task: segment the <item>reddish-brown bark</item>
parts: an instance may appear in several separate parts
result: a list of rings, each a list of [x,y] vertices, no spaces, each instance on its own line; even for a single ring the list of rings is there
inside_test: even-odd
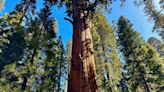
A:
[[[97,88],[95,74],[95,65],[93,51],[92,36],[90,32],[90,28],[88,24],[81,19],[75,19],[73,22],[73,39],[72,50],[72,54],[71,67],[69,76],[68,91],[69,92],[97,92]]]
[[[68,92],[97,92],[97,89],[95,73],[95,63],[94,59],[93,50],[92,37],[88,20],[88,11],[87,11],[85,6],[87,6],[86,3],[85,4],[83,0],[72,0],[73,8],[73,23],[72,21],[73,27],[73,34],[72,51],[72,57],[70,71],[68,83]],[[83,10],[82,8],[83,6]]]

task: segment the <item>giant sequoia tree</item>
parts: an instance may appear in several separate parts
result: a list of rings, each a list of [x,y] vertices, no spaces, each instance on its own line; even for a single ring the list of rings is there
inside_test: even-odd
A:
[[[73,35],[72,54],[71,67],[69,76],[68,91],[69,92],[96,92],[97,90],[97,88],[95,76],[95,64],[94,60],[93,49],[92,36],[90,32],[90,22],[88,14],[93,13],[99,8],[102,7],[107,8],[109,3],[110,3],[110,0],[94,0],[96,1],[88,0],[67,0],[69,1],[65,1],[66,4],[67,9],[67,13],[70,18],[72,18],[72,20],[65,18],[65,19],[70,21],[72,23],[73,27]],[[49,0],[50,2],[56,4],[57,2],[57,1]],[[59,2],[59,4],[63,4],[61,3],[64,2],[64,0],[58,1]]]
[[[106,8],[109,6],[107,5],[113,1],[111,0],[93,0],[95,1],[89,0],[68,0],[70,1],[66,1],[67,13],[73,20],[72,21],[69,19],[65,18],[65,19],[70,21],[73,25],[73,38],[72,53],[71,72],[69,76],[69,84],[68,91],[74,91],[72,92],[83,91],[94,91],[96,90],[95,73],[95,69],[93,51],[92,42],[92,38],[89,25],[90,25],[88,16],[90,13],[94,13],[97,9],[101,7]],[[163,28],[163,23],[159,22],[155,22],[158,26],[158,28]],[[145,4],[150,1],[147,0],[147,2],[143,1]],[[54,2],[55,1],[49,0],[50,2]],[[59,1],[62,2],[63,2],[63,0]],[[160,19],[163,19],[161,16]],[[120,1],[124,1],[126,0],[122,0]],[[80,75],[79,76],[79,77],[76,76]],[[153,15],[152,13],[151,15]],[[158,18],[157,20],[159,20]],[[91,80],[92,78],[92,82]],[[161,25],[158,25],[159,24]],[[162,31],[161,32],[162,34]]]
[[[106,0],[101,1],[99,0],[95,0],[94,2],[86,0],[73,0],[68,2],[68,5],[72,5],[67,7],[73,9],[70,11],[68,11],[68,14],[71,14],[73,21],[72,20],[73,26],[73,35],[72,54],[71,69],[70,71],[68,88],[68,92],[96,92],[97,90],[96,78],[94,77],[96,76],[95,71],[95,64],[93,52],[93,45],[91,32],[90,28],[89,13],[93,12],[95,11],[97,6],[105,4],[104,6],[108,3],[110,2]]]
[[[0,18],[0,52],[0,91],[6,91],[4,92],[13,91],[17,92],[22,91],[28,91],[26,92],[35,91],[40,92],[44,91],[49,92],[54,91],[61,92],[63,78],[65,78],[67,65],[66,60],[64,48],[60,37],[56,41],[56,23],[55,19],[51,15],[51,9],[53,4],[59,7],[66,6],[66,12],[69,17],[64,19],[68,21],[73,25],[73,31],[72,46],[72,51],[69,56],[71,56],[71,60],[68,82],[68,92],[97,92],[98,88],[102,91],[106,91],[119,92],[119,83],[121,75],[120,71],[121,65],[117,55],[117,47],[116,43],[115,36],[108,23],[104,16],[98,13],[101,10],[108,10],[109,5],[113,0],[44,0],[43,6],[45,6],[38,12],[36,8],[36,0],[21,0],[21,3],[16,5],[16,7],[14,11],[7,14],[4,17]],[[145,91],[160,91],[164,88],[163,83],[162,60],[157,52],[150,46],[142,41],[138,34],[131,29],[131,24],[123,18],[119,20],[119,27],[121,31],[119,31],[119,40],[121,48],[127,62],[126,64],[125,74],[123,74],[123,78],[121,83],[129,83],[131,91],[143,91],[145,87]],[[163,19],[161,14],[149,6],[152,0],[140,0],[145,3],[146,9],[152,19],[155,20],[156,28],[163,28],[163,21],[159,21]],[[0,0],[0,10],[4,4],[4,0]],[[95,68],[95,60],[97,64],[98,69]],[[141,79],[141,81],[134,81],[138,79]],[[98,76],[96,80],[96,72]],[[119,0],[124,2],[126,0]],[[160,30],[161,34],[164,32]],[[94,35],[92,41],[92,34]],[[93,58],[95,54],[96,59]],[[161,5],[163,4],[162,0],[161,1]],[[126,80],[127,77],[130,80]],[[123,85],[122,88],[124,90]]]
[[[68,89],[69,92],[91,92],[89,91],[93,92],[97,91],[97,88],[95,76],[95,65],[93,53],[92,38],[92,36],[90,32],[90,20],[88,15],[90,15],[90,13],[94,13],[95,12],[101,8],[105,8],[104,9],[108,8],[108,4],[112,2],[112,0],[93,0],[95,1],[89,0],[70,0],[66,1],[62,0],[46,0],[48,1],[52,4],[56,4],[59,6],[61,6],[64,2],[66,5],[67,11],[66,11],[68,15],[72,20],[65,18],[66,20],[70,21],[73,25],[73,36],[72,53],[71,66],[69,78]],[[123,1],[125,0],[121,0]]]

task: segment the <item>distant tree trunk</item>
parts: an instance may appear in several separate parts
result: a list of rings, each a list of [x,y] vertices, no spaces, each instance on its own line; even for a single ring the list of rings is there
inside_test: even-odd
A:
[[[62,53],[61,55],[61,59],[60,57],[61,61],[59,63],[59,72],[58,79],[58,83],[57,92],[60,92],[61,91],[60,86],[62,85],[60,85],[62,73],[62,71],[61,67],[62,69],[61,65],[62,61],[64,61],[63,57],[62,59]]]
[[[142,79],[144,83],[144,85],[146,92],[151,92],[148,85],[146,80],[144,76],[141,68],[140,67],[139,63],[136,61],[137,65],[136,67],[138,68],[138,73],[139,71],[140,76]]]
[[[134,61],[136,65],[137,70],[139,73],[140,77],[141,77],[144,84],[145,92],[151,92],[146,80],[142,70],[138,61],[135,61]],[[136,60],[138,59],[135,57],[137,57],[135,53],[134,56]]]
[[[125,92],[124,89],[123,79],[122,78],[120,82],[121,90],[123,92]]]
[[[61,89],[60,88],[61,76],[61,71],[62,73],[61,68],[61,63],[59,66],[59,70],[58,83],[57,92],[60,92]]]
[[[27,85],[28,79],[27,75],[28,76],[30,76],[30,71],[28,70],[27,74],[23,77],[23,81],[21,87],[22,90],[25,90]],[[32,57],[31,58],[30,63],[33,64],[34,58],[37,53],[36,47],[33,51]]]
[[[80,7],[84,5],[79,5],[79,1],[84,2],[82,1],[73,0],[73,12],[74,10],[73,17],[73,37],[72,54],[71,67],[70,71],[68,87],[68,92],[97,92],[97,88],[96,79],[95,74],[96,76],[95,67],[95,63],[94,59],[93,50],[92,38],[91,31],[89,25],[89,20],[88,16],[83,16],[85,11],[81,12]]]
[[[105,61],[104,59],[105,68],[106,72],[103,74],[106,74],[107,78],[107,79],[109,82],[109,83],[111,86],[112,88],[110,89],[114,91],[111,92],[115,92],[117,89],[114,85],[116,84],[113,83],[113,79],[110,75],[110,67],[108,65],[108,60],[106,52],[106,49],[104,45],[102,43],[102,48],[104,55],[104,57]]]
[[[24,90],[26,89],[27,80],[29,80],[25,77],[23,77],[23,82],[21,86],[21,89]]]

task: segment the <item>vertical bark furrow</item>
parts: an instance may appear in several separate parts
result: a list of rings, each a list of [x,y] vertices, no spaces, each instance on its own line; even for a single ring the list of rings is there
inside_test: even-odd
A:
[[[75,18],[73,25],[73,39],[72,54],[72,58],[70,75],[69,82],[68,92],[97,92],[97,88],[95,76],[95,67],[94,56],[92,52],[91,52],[93,48],[92,43],[92,38],[88,24],[81,19],[78,19],[77,22]]]
[[[85,3],[82,3],[85,1],[81,0],[72,0],[73,6],[73,35],[72,52],[71,69],[69,77],[70,77],[68,82],[68,92],[97,92],[97,88],[95,76],[95,66],[94,57],[93,53],[90,52],[93,51],[91,31],[90,30],[89,24],[87,18],[88,20],[88,16],[84,16],[84,11],[87,11],[85,10],[81,10],[81,6],[86,6],[84,5],[80,5]]]

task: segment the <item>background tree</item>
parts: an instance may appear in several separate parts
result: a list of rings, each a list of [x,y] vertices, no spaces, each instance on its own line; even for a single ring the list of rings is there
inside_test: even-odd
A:
[[[154,37],[150,37],[147,42],[153,46],[153,47],[158,48],[158,46],[162,44],[162,42],[156,38]]]
[[[99,90],[101,90],[101,92],[119,92],[119,87],[118,87],[121,75],[121,63],[118,57],[117,48],[117,44],[116,42],[114,33],[111,28],[107,21],[107,19],[100,13],[96,13],[91,16],[91,24],[92,22],[91,30],[92,30],[91,32],[93,36],[93,40],[94,52],[96,64],[97,70],[96,68],[97,74],[97,82]],[[101,21],[102,22],[97,22],[97,21]]]
[[[64,53],[64,49],[61,41],[61,37],[59,40],[54,39],[56,38],[56,22],[54,18],[50,17],[51,12],[50,11],[51,6],[46,1],[44,4],[45,7],[37,14],[34,7],[34,9],[27,9],[29,3],[32,3],[30,2],[24,1],[22,0],[21,4],[18,4],[16,10],[11,13],[6,15],[5,17],[1,19],[2,25],[1,23],[2,30],[0,30],[1,35],[1,41],[2,39],[1,46],[3,47],[1,50],[0,58],[1,62],[1,65],[3,65],[0,76],[0,90],[5,91],[11,91],[18,92],[23,90],[26,91],[56,91],[54,90],[62,91],[61,87],[62,87],[61,81],[66,75],[65,69],[66,65]],[[24,25],[20,27],[20,25],[23,21]],[[29,20],[24,21],[24,17]],[[9,50],[13,51],[11,52],[7,51]],[[36,16],[37,17],[32,17],[32,16]],[[11,29],[6,29],[9,28]]]
[[[157,49],[157,51],[161,54],[159,55],[164,56],[164,52],[163,47],[164,49],[163,44],[161,41],[154,37],[150,37],[147,42],[152,46]]]
[[[154,28],[153,29],[157,32],[159,32],[159,36],[160,34],[163,40],[164,38],[164,20],[163,22],[164,18],[164,11],[163,13],[164,7],[164,1],[162,0],[158,1],[160,2],[153,0],[135,0],[135,4],[139,6],[144,6],[144,10],[146,15],[148,18],[150,20],[154,22]],[[156,5],[157,4],[161,7],[160,8],[159,10],[156,6],[158,6]],[[156,4],[155,3],[153,2],[156,2]]]
[[[3,68],[3,65],[13,62],[17,59],[17,61],[20,60],[23,54],[23,50],[25,46],[26,42],[23,35],[25,35],[25,32],[21,31],[24,29],[21,24],[21,26],[19,26],[21,22],[20,19],[22,17],[22,13],[20,12],[14,11],[10,13],[5,15],[0,19],[1,23],[0,36],[1,43],[0,41],[0,48],[1,46],[0,51],[1,53],[0,54],[1,68]],[[8,50],[14,51],[12,52],[8,52]],[[21,55],[18,56],[19,52]],[[16,24],[18,25],[15,25]]]
[[[155,91],[159,91],[163,86],[163,81],[162,81],[164,76],[163,75],[163,60],[159,55],[155,49],[143,41],[142,40],[138,33],[133,31],[132,24],[126,18],[122,17],[121,16],[118,22],[118,33],[120,48],[125,58],[126,64],[125,62],[124,68],[124,72],[126,75],[126,81],[129,85],[132,92],[135,91],[144,91],[148,92]],[[139,81],[140,80],[142,81]]]

